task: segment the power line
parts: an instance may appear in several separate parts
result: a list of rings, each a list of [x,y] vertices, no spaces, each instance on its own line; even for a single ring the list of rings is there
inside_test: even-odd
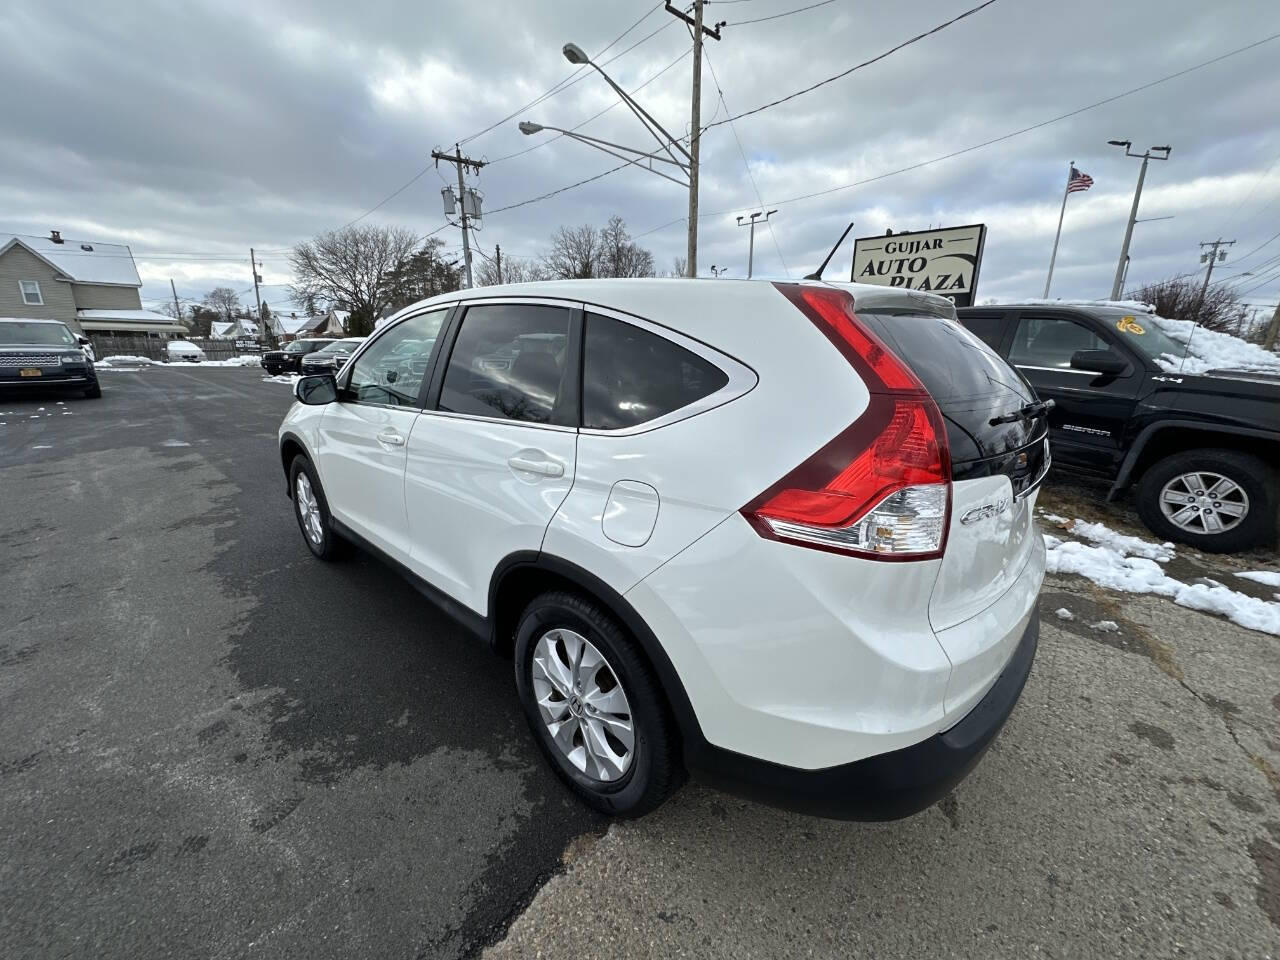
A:
[[[1238,258],[1236,262],[1238,264],[1260,250],[1267,246],[1278,238],[1280,238],[1280,233],[1277,233],[1247,253]]]
[[[684,51],[674,60],[633,89],[628,91],[629,95],[634,95],[674,67],[691,54],[691,49]],[[559,133],[528,148],[488,161],[490,166],[497,163],[530,153],[564,137],[566,135]],[[622,101],[618,100],[569,129],[574,132],[620,105]]]
[[[772,15],[743,21],[731,22],[726,24],[727,27],[734,27],[769,21],[793,15],[827,5],[836,2],[836,0],[820,0],[818,2],[802,7]]]
[[[1157,79],[1048,119],[952,152],[857,181],[785,199],[767,201],[768,205],[775,206],[807,200],[864,185],[918,169],[979,150],[1017,137],[1146,90],[1171,80],[1176,79],[1280,38],[1280,32]],[[684,218],[678,218],[637,235],[643,236],[679,222]],[[701,217],[718,216],[734,212],[730,209],[704,212]]]
[[[1259,186],[1264,182],[1272,170],[1280,160],[1280,155],[1277,155],[1253,184],[1247,194],[1236,206],[1228,217],[1224,225],[1224,230],[1226,225],[1230,225],[1241,210],[1256,191]]]
[[[755,114],[789,101],[849,75],[888,57],[902,49],[941,31],[997,2],[997,0],[984,0],[984,2],[968,10],[957,16],[899,44],[874,57],[837,74],[783,97],[708,126],[707,128]]]
[[[736,126],[730,121],[729,125],[754,193],[762,209],[766,209],[750,166],[746,152],[736,130]],[[731,113],[726,101],[720,84],[709,55],[704,48],[704,54],[721,104],[724,108],[726,113]],[[790,277],[790,271],[781,251],[771,219],[765,218],[765,224],[769,230],[772,241],[785,273]]]
[[[584,71],[585,66],[580,66],[571,74],[528,103],[518,108],[514,112],[491,124],[480,131],[460,140],[460,144],[468,143],[512,119],[524,111],[534,106],[571,85],[571,81]],[[643,22],[662,8],[661,4],[651,8],[605,47],[598,52],[593,59],[597,59]]]
[[[638,157],[600,173],[541,195],[489,211],[485,215],[490,216],[541,201],[603,178],[628,166],[635,164],[644,158]]]

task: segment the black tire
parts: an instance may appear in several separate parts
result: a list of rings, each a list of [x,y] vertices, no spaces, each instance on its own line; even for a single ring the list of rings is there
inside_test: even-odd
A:
[[[1137,487],[1136,503],[1139,514],[1148,528],[1164,539],[1186,544],[1208,553],[1231,553],[1249,549],[1275,540],[1277,531],[1277,486],[1274,472],[1259,457],[1229,449],[1203,448],[1173,454],[1155,463],[1143,476]],[[1198,471],[1210,471],[1225,477],[1240,487],[1248,499],[1247,511],[1235,526],[1218,533],[1200,533],[1180,527],[1165,516],[1161,508],[1160,499],[1165,486],[1179,476]]]
[[[516,686],[527,721],[542,753],[559,776],[588,805],[610,816],[640,817],[658,807],[683,780],[675,734],[676,729],[659,683],[637,646],[620,624],[599,604],[575,593],[556,591],[540,595],[527,606],[517,628],[514,655]],[[533,682],[532,663],[537,643],[549,630],[569,629],[587,639],[603,655],[629,703],[634,733],[633,755],[628,769],[616,780],[604,781],[590,777],[573,765],[555,744],[540,714]]]
[[[102,390],[100,384],[95,381],[94,383],[83,391],[83,397],[91,399],[101,398],[102,394]]]
[[[298,454],[291,463],[289,475],[289,489],[294,508],[294,513],[305,543],[317,558],[327,561],[343,559],[351,554],[351,544],[336,534],[332,527],[331,517],[324,492],[317,477],[313,466],[304,455]],[[318,539],[313,538],[304,521],[298,490],[298,478],[300,474],[305,474],[316,503],[320,517]]]

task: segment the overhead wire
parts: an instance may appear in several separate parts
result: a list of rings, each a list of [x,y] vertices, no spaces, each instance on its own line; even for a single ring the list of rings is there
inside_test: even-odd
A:
[[[885,59],[900,50],[940,32],[961,21],[978,13],[997,2],[997,0],[983,0],[985,1],[944,22],[907,40],[900,43],[876,56],[802,89],[747,111],[738,114],[709,126],[715,126],[756,114],[780,105],[828,84],[844,78],[859,70]]]
[[[919,169],[985,148],[1051,125],[1173,80],[1279,39],[1280,33],[1276,33],[1183,69],[1083,106],[1010,132],[945,154],[852,182],[809,193],[766,202],[772,206],[788,204],[828,195]],[[643,236],[680,222],[681,217],[637,235]],[[733,210],[716,210],[699,214],[699,218],[723,215]]]
[[[767,16],[746,20],[726,23],[725,27],[735,27],[770,21],[790,16],[828,5],[838,0],[820,0],[818,2],[802,7]]]

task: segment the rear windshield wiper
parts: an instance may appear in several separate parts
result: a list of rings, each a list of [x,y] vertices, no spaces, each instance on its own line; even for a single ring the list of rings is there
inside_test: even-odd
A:
[[[1031,420],[1045,414],[1055,406],[1054,399],[1045,400],[1026,404],[1014,412],[991,418],[989,422],[992,426],[1026,420]]]

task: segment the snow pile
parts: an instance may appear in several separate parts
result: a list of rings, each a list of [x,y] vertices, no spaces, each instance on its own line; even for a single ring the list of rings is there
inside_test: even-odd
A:
[[[1090,628],[1098,632],[1111,633],[1120,632],[1120,627],[1115,621],[1109,620],[1101,620],[1091,624],[1089,624]]]
[[[1074,615],[1070,610],[1064,607],[1055,611],[1055,615],[1060,619],[1067,621],[1074,620]]]
[[[109,368],[113,366],[125,366],[154,365],[158,362],[145,357],[129,355],[117,355],[103,358],[95,362],[95,367],[100,368]]]
[[[1172,559],[1174,554],[1174,544],[1167,542],[1158,545],[1150,543],[1139,538],[1115,532],[1100,523],[1088,522],[1078,519],[1069,525],[1069,531],[1097,544],[1108,546],[1122,554],[1141,557],[1164,563]]]
[[[1280,603],[1263,600],[1240,593],[1214,581],[1187,584],[1168,576],[1157,561],[1148,556],[1130,555],[1130,544],[1137,543],[1152,553],[1153,545],[1107,530],[1108,536],[1101,535],[1094,529],[1099,541],[1096,546],[1044,534],[1047,551],[1047,572],[1081,575],[1108,589],[1135,594],[1152,594],[1170,598],[1177,604],[1188,608],[1222,615],[1243,627],[1280,636]],[[1071,529],[1077,532],[1084,528],[1105,527],[1077,520]]]
[[[269,375],[262,378],[263,382],[282,383],[292,385],[296,384],[301,378],[299,374],[289,374],[287,375]]]
[[[1154,314],[1154,306],[1141,301],[1129,300],[1052,299],[1032,298],[1013,301],[1020,304],[1058,306],[1068,305],[1073,306],[1104,307],[1122,309],[1133,313]]]
[[[1166,354],[1156,360],[1166,371],[1173,373],[1180,372],[1193,375],[1203,374],[1211,370],[1234,370],[1255,372],[1280,373],[1280,356],[1227,333],[1207,330],[1189,321],[1172,320],[1152,314],[1146,318],[1179,343],[1186,345],[1190,339],[1190,346],[1185,359]]]
[[[1276,571],[1247,571],[1234,574],[1238,577],[1250,580],[1271,587],[1280,587],[1280,572]]]

